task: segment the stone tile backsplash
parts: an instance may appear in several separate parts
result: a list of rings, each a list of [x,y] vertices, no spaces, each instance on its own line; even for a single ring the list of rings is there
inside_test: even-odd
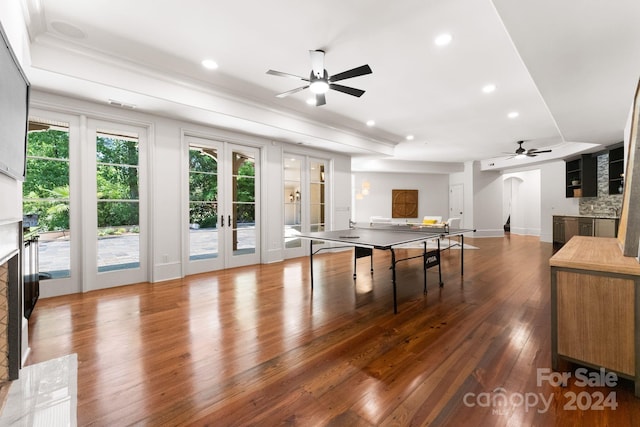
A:
[[[606,153],[597,157],[598,197],[583,197],[579,199],[579,215],[586,215],[618,216],[622,205],[622,194],[609,195],[608,181],[609,177],[608,164],[609,155]]]

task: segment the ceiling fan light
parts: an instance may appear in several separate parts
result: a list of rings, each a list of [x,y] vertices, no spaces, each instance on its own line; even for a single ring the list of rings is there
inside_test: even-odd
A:
[[[523,159],[527,157],[526,154],[522,153],[521,154],[517,154],[515,157],[515,159]]]
[[[327,92],[329,88],[329,85],[327,81],[323,80],[316,80],[310,83],[309,87],[310,91],[315,94],[323,94]]]

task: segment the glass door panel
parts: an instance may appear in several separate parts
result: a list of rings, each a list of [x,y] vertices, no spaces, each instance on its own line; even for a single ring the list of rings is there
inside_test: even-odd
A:
[[[189,260],[196,260],[217,258],[219,253],[218,210],[218,187],[219,179],[218,160],[219,150],[215,147],[207,147],[191,144],[189,148]]]
[[[231,224],[232,230],[232,236],[231,240],[233,256],[252,254],[256,253],[257,234],[256,233],[256,201],[255,156],[245,150],[239,151],[233,150],[231,155],[233,171],[232,172],[232,186],[231,190],[232,198],[232,220]]]
[[[136,268],[140,268],[140,231],[139,186],[138,137],[134,134],[123,135],[123,133],[98,130],[96,141],[97,228],[97,266],[99,272]]]

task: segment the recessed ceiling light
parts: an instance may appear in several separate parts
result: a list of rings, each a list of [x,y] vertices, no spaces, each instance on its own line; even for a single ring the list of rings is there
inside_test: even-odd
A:
[[[490,93],[495,91],[496,89],[496,85],[492,84],[488,84],[484,86],[483,85],[482,91],[485,93]]]
[[[518,117],[519,115],[519,113],[515,111],[508,113],[508,118],[509,118],[513,119]]]
[[[406,138],[406,140],[410,141],[414,139],[414,135],[407,135]]]
[[[203,67],[210,70],[214,70],[218,68],[218,64],[214,61],[210,59],[206,59],[201,62],[201,63]]]
[[[443,33],[435,38],[434,43],[438,46],[443,46],[447,45],[452,41],[452,37],[451,34],[445,33]]]
[[[367,126],[371,126],[370,127],[375,125],[375,121],[373,120],[368,120],[366,123]]]

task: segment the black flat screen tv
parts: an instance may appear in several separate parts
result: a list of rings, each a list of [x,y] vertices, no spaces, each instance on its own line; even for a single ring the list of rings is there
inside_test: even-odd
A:
[[[26,174],[26,158],[27,140],[30,85],[10,45],[4,29],[0,23],[0,32],[1,36],[0,45],[0,172],[20,181],[24,181]]]

